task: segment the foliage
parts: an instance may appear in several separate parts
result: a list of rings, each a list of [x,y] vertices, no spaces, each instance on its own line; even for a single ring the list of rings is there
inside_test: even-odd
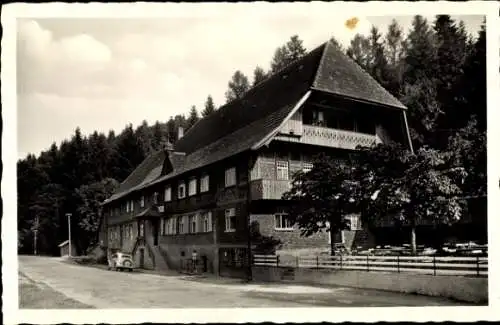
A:
[[[466,171],[462,166],[454,164],[453,157],[449,153],[423,147],[412,153],[397,145],[378,145],[377,147],[365,149],[359,152],[360,170],[357,180],[370,180],[360,183],[359,191],[360,195],[357,200],[360,204],[361,210],[367,209],[371,218],[382,219],[387,215],[397,215],[402,223],[412,227],[413,235],[411,243],[413,252],[416,252],[416,246],[415,229],[418,224],[453,224],[461,219],[463,206],[461,186],[466,176]]]
[[[425,223],[451,224],[461,219],[463,205],[461,198],[462,190],[461,185],[466,175],[463,167],[455,165],[452,155],[428,148],[420,148],[415,154],[398,145],[381,145],[371,148],[362,148],[346,160],[336,161],[324,155],[315,160],[313,169],[306,173],[300,172],[294,177],[291,190],[282,197],[293,202],[288,212],[292,222],[297,223],[305,236],[310,235],[328,227],[331,231],[336,232],[347,227],[345,217],[352,213],[361,213],[364,220],[368,225],[389,215],[397,216],[402,224],[410,225],[414,230],[418,224]],[[412,237],[412,248],[416,251],[416,239]]]
[[[83,252],[94,237],[95,211],[91,209],[92,193],[101,198],[100,185],[107,189],[106,180],[111,179],[121,182],[153,151],[162,150],[166,142],[177,138],[177,127],[187,127],[187,121],[183,115],[177,115],[165,123],[157,122],[151,127],[145,121],[135,129],[129,124],[118,134],[111,130],[107,135],[95,131],[87,137],[77,128],[71,139],[62,141],[59,145],[53,143],[48,150],[44,151],[37,157],[31,154],[17,162],[18,214],[18,250],[24,253],[32,253],[34,244],[33,226],[37,217],[40,221],[38,229],[38,251],[43,254],[58,254],[57,245],[68,238],[66,213],[72,213],[74,221],[72,225],[73,236],[78,248]],[[109,189],[104,192],[109,196]],[[78,219],[81,212],[83,219]]]
[[[187,120],[187,125],[186,130],[190,129],[199,119],[198,110],[197,112],[196,106],[193,105],[190,110],[188,119]]]
[[[117,188],[119,184],[115,179],[108,178],[89,185],[83,185],[76,189],[74,195],[76,199],[77,208],[75,216],[78,227],[78,234],[77,238],[81,248],[85,251],[89,247],[94,244],[97,238],[97,234],[100,223],[100,203],[110,196]]]
[[[449,137],[448,147],[448,151],[452,153],[452,157],[455,165],[463,166],[467,173],[463,186],[464,195],[474,197],[487,196],[487,157],[486,132],[480,129],[476,118],[474,116],[465,127],[461,129],[453,136]]]
[[[216,109],[214,104],[213,99],[211,95],[209,95],[205,103],[205,107],[203,111],[202,112],[202,117],[205,117],[209,115],[215,111]]]
[[[253,82],[253,86],[254,86],[263,81],[267,78],[267,76],[264,70],[259,66],[257,66],[254,71]]]
[[[297,35],[293,35],[287,43],[276,49],[273,57],[271,63],[271,69],[270,73],[272,74],[284,68],[293,62],[299,59],[305,55],[307,51],[303,45],[303,41]]]
[[[302,235],[309,236],[321,230],[331,231],[333,233],[347,228],[348,224],[344,217],[352,210],[353,198],[355,189],[350,182],[352,178],[353,166],[349,162],[336,160],[324,155],[320,155],[314,159],[314,168],[308,172],[299,171],[294,177],[292,183],[292,188],[283,195],[283,199],[291,201],[287,211],[290,221],[297,224],[302,231]]]
[[[245,93],[249,90],[250,86],[248,79],[239,69],[233,75],[231,79],[228,84],[228,89],[225,94],[227,103],[237,99],[242,98]]]
[[[253,252],[257,254],[275,254],[276,249],[281,243],[280,239],[276,239],[271,236],[266,236],[262,235],[259,228],[259,224],[257,221],[253,221],[250,225],[250,236],[252,244],[255,245]]]

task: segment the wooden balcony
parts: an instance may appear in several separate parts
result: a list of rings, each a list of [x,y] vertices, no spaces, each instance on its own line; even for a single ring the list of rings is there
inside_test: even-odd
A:
[[[284,193],[291,189],[291,181],[287,180],[271,180],[261,179],[252,181],[250,186],[251,190],[251,200],[281,200]]]
[[[341,130],[318,126],[303,125],[303,132],[301,137],[290,137],[282,135],[277,136],[276,139],[290,142],[294,142],[315,145],[330,147],[353,150],[358,146],[370,146],[375,143],[379,143],[380,139],[375,135],[361,133]]]

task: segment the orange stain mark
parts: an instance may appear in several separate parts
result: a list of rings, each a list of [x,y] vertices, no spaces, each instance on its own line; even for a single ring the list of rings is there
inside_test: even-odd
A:
[[[355,29],[359,21],[360,20],[356,17],[353,17],[353,18],[346,20],[345,25],[348,29],[352,30]]]

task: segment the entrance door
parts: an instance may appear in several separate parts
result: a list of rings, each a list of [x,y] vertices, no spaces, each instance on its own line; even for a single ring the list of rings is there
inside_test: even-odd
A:
[[[159,226],[159,222],[158,220],[154,220],[153,222],[152,220],[153,228],[153,239],[154,243],[153,244],[154,246],[158,246],[159,238],[160,227]]]

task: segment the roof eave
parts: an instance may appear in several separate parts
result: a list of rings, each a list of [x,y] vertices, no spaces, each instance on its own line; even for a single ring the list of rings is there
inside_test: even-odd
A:
[[[263,146],[269,144],[272,140],[273,138],[279,131],[283,126],[300,108],[310,96],[312,92],[311,90],[308,90],[301,98],[294,107],[283,120],[278,126],[269,133],[266,136],[251,147],[251,150],[257,150]]]
[[[401,106],[399,106],[391,105],[375,101],[374,101],[363,99],[358,98],[346,95],[336,93],[317,87],[311,87],[312,91],[317,91],[325,93],[328,93],[341,98],[359,102],[367,104],[379,106],[391,109],[394,109],[406,111],[408,108],[401,103]]]

